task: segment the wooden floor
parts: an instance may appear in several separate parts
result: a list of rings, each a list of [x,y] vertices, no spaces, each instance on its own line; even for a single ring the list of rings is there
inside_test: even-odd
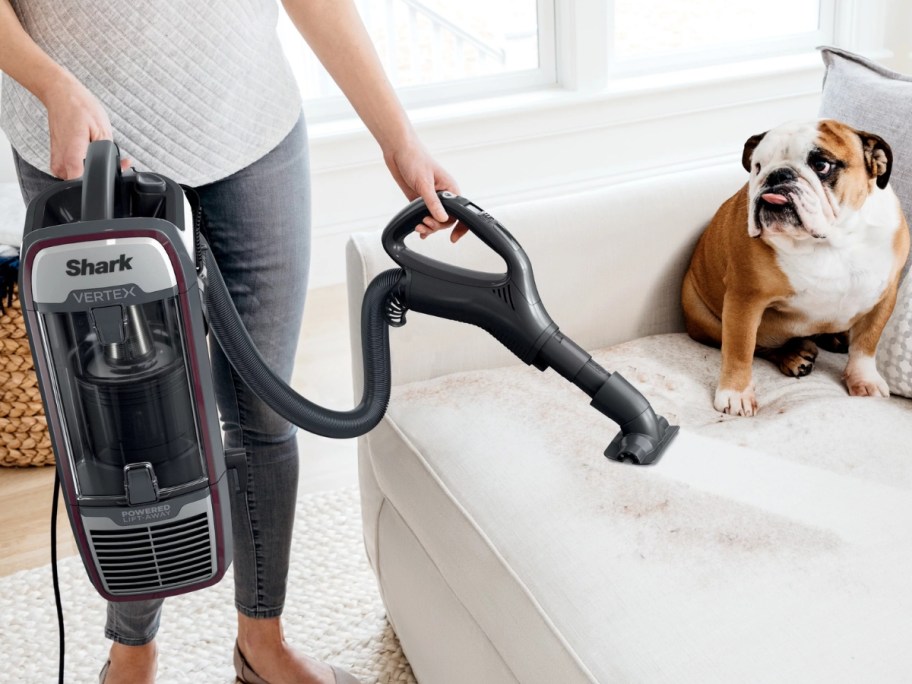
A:
[[[309,292],[293,380],[295,388],[310,399],[333,408],[351,406],[352,399],[346,298],[344,285]],[[49,528],[54,468],[0,468],[0,576],[46,564],[50,562]],[[301,472],[299,489],[306,492],[339,488],[357,483],[356,446],[354,440],[336,441],[302,433],[298,433],[301,450]],[[65,510],[61,503],[58,519],[58,551],[61,557],[76,553]]]

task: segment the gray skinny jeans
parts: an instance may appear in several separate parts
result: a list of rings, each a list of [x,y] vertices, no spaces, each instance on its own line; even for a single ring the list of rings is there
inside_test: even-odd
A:
[[[251,336],[269,365],[286,380],[290,379],[303,312],[310,253],[310,192],[306,131],[303,116],[285,139],[260,160],[224,179],[196,188],[206,216],[212,249],[236,305]],[[211,340],[210,350],[218,404],[227,446],[246,448],[248,481],[245,494],[232,492],[231,504],[234,547],[235,602],[238,611],[252,618],[269,618],[281,615],[285,598],[298,476],[298,454],[294,427],[258,399],[235,374],[217,344]],[[106,637],[125,645],[142,645],[152,640],[159,628],[162,600],[108,603]],[[14,153],[19,184],[26,203],[57,180],[27,163]]]

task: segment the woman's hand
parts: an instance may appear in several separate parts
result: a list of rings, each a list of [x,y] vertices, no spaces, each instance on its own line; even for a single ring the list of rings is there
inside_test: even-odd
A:
[[[50,136],[50,171],[54,176],[66,180],[81,177],[88,144],[93,141],[113,139],[111,123],[102,105],[90,91],[72,76],[68,76],[49,88],[44,99],[47,110]],[[130,159],[122,158],[121,166],[124,170],[130,166]]]
[[[384,153],[384,159],[394,179],[409,200],[421,197],[428,206],[431,216],[426,217],[415,229],[423,239],[437,231],[453,225],[436,192],[446,190],[459,195],[459,188],[455,181],[429,154],[415,136],[388,153]],[[453,243],[459,240],[468,230],[461,222],[453,228],[450,238]]]

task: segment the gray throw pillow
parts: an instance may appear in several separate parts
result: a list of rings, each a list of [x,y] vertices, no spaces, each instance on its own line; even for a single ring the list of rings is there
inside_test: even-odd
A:
[[[876,357],[878,369],[889,386],[891,394],[912,398],[912,277],[906,277],[901,284],[895,308],[885,328],[878,346]]]
[[[890,183],[900,200],[907,219],[912,217],[912,76],[896,73],[858,55],[835,48],[822,48],[822,55],[826,68],[820,116],[840,120],[852,126],[881,136],[891,146],[894,157]],[[883,333],[877,352],[877,364],[892,393],[912,398],[912,277],[906,277],[901,286],[895,309]]]

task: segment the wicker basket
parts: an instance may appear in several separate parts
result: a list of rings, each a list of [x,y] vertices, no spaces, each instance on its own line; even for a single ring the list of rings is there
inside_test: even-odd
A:
[[[14,288],[11,306],[8,299],[2,302],[4,310],[0,314],[0,466],[38,466],[54,464],[54,458],[24,323],[19,301]]]

